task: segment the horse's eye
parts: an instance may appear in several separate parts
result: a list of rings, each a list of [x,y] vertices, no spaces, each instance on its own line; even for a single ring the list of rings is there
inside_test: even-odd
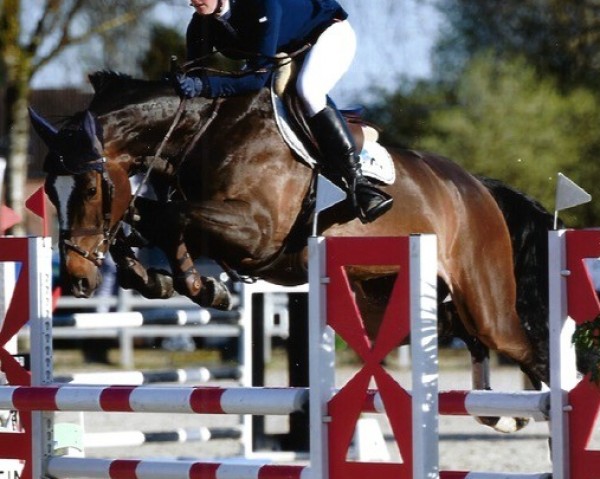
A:
[[[95,187],[91,187],[87,189],[87,196],[90,197],[90,198],[95,196],[97,192],[97,188]]]

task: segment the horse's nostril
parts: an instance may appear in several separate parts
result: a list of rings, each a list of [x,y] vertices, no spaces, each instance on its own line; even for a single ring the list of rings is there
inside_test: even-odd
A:
[[[73,278],[72,283],[72,292],[75,297],[89,297],[90,293],[90,289],[89,281],[85,278]]]
[[[88,292],[90,288],[90,284],[88,279],[86,278],[81,278],[79,281],[79,286],[81,290],[81,291],[85,291]]]

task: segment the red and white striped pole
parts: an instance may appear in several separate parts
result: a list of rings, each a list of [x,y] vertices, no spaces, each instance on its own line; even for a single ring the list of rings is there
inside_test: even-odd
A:
[[[307,466],[286,465],[254,464],[233,464],[210,462],[177,461],[131,460],[119,460],[64,457],[53,457],[48,461],[47,472],[52,477],[119,479],[221,479],[225,478],[254,479],[313,479]]]
[[[85,386],[64,385],[35,387],[19,386],[5,386],[0,388],[0,408],[14,409],[21,411],[91,411],[217,414],[286,415],[304,410],[308,402],[308,388],[256,388],[182,387],[121,386]]]

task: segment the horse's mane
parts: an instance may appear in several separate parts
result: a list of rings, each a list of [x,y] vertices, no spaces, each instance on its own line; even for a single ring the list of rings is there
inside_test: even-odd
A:
[[[100,94],[107,89],[120,88],[127,88],[144,86],[150,84],[156,84],[159,82],[154,82],[147,80],[135,78],[128,74],[123,73],[110,70],[100,70],[102,71],[97,71],[89,75],[88,78],[96,94]]]
[[[170,83],[166,80],[161,80],[157,81],[135,78],[127,74],[108,70],[104,70],[94,72],[88,76],[90,82],[94,90],[94,96],[90,106],[90,110],[105,109],[121,102],[138,102],[150,99],[160,94],[171,93],[175,97],[175,93]]]

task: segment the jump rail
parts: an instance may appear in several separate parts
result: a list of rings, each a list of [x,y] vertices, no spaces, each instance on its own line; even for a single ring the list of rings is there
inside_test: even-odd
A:
[[[29,307],[38,309],[19,318],[22,322],[1,328],[0,339],[14,335],[32,317],[31,342],[42,347],[33,349],[31,385],[28,377],[18,378],[16,374],[9,374],[10,386],[0,387],[0,407],[19,409],[21,421],[33,436],[32,450],[28,447],[26,434],[11,434],[10,440],[3,441],[9,458],[29,458],[21,475],[25,479],[38,478],[48,474],[54,477],[134,477],[196,477],[213,477],[259,477],[263,479],[306,477],[335,479],[337,470],[347,478],[346,471],[359,466],[377,473],[383,469],[381,464],[347,462],[345,451],[342,458],[336,451],[346,440],[346,432],[330,427],[339,424],[349,425],[353,430],[358,416],[354,416],[354,406],[349,410],[328,409],[327,403],[337,400],[348,406],[347,395],[352,387],[336,391],[331,358],[334,329],[339,328],[330,317],[335,302],[324,298],[339,295],[327,291],[329,272],[320,268],[325,264],[325,242],[321,239],[311,240],[311,282],[320,291],[310,299],[309,309],[315,313],[317,327],[309,335],[318,338],[313,345],[311,367],[311,389],[240,388],[235,391],[221,388],[155,388],[148,386],[118,386],[108,387],[57,385],[52,380],[51,348],[52,334],[50,271],[38,272],[41,258],[13,251],[11,260],[23,261],[26,278],[36,278],[30,285],[31,297],[24,296],[23,277],[18,279],[12,304],[23,304],[14,301],[15,297],[28,299]],[[154,461],[94,461],[53,455],[52,435],[54,410],[164,411],[168,412],[254,414],[286,414],[303,409],[308,394],[311,402],[312,438],[311,467],[275,465],[239,465],[193,462],[188,469],[182,462],[161,464]],[[399,282],[410,301],[397,301],[388,314],[390,318],[401,315],[403,320],[410,318],[416,324],[424,321],[433,326],[421,338],[418,332],[413,335],[414,344],[428,344],[424,354],[421,348],[413,348],[413,360],[416,364],[413,380],[416,387],[429,388],[434,384],[432,372],[419,357],[435,352],[434,328],[435,310],[435,253],[426,255],[431,259],[426,269],[419,261],[421,247],[436,245],[433,237],[385,238],[372,250],[378,254],[363,255],[358,263],[353,255],[346,258],[346,264],[396,264],[403,273]],[[429,422],[421,405],[412,411],[411,429],[417,431]],[[400,388],[386,383],[380,389],[380,401],[388,412],[390,395]],[[392,338],[393,343],[378,346],[381,354],[388,354],[395,349],[397,337]],[[410,451],[401,469],[407,469],[418,463]],[[345,252],[369,250],[361,239]],[[22,374],[23,368],[16,364],[14,370]],[[358,414],[366,405],[360,402]],[[421,451],[414,447],[416,459]],[[338,268],[331,262],[328,268]]]
[[[205,442],[222,439],[242,439],[242,429],[233,427],[229,428],[213,428],[201,427],[199,428],[182,428],[170,431],[141,431],[133,430],[129,431],[85,433],[83,436],[83,443],[84,449],[89,448],[114,447],[127,446],[137,446],[149,443],[158,443],[175,442],[179,443],[196,442]]]
[[[51,457],[48,462],[47,471],[50,476],[57,478],[68,478],[83,477],[88,478],[135,479],[213,479],[234,478],[257,479],[313,479],[307,466],[284,465],[228,464],[208,462],[182,461],[160,461],[93,459],[66,457]]]
[[[4,386],[0,388],[0,409],[12,409],[22,411],[92,411],[219,414],[288,415],[295,412],[303,411],[308,402],[308,388],[261,388],[175,387],[129,386],[83,386],[69,385],[65,386]]]
[[[465,479],[517,478],[522,479],[598,479],[600,475],[600,452],[586,450],[592,426],[600,410],[600,394],[589,386],[587,379],[578,382],[566,373],[574,371],[572,348],[566,347],[574,321],[579,323],[600,315],[600,304],[582,264],[582,258],[600,256],[600,231],[588,232],[558,232],[550,237],[551,339],[553,386],[550,397],[554,468],[553,473],[517,474],[452,471],[439,471],[437,443],[437,411],[452,414],[518,414],[525,412],[544,416],[548,414],[548,393],[516,393],[509,396],[495,393],[437,392],[437,358],[435,272],[435,253],[427,255],[432,262],[419,261],[421,248],[435,246],[435,239],[345,238],[311,239],[309,246],[311,296],[310,365],[311,387],[308,391],[296,389],[272,392],[269,388],[241,388],[225,401],[227,389],[182,388],[165,402],[173,402],[169,408],[155,404],[164,400],[149,398],[150,387],[124,387],[102,388],[54,385],[42,358],[32,358],[33,386],[8,386],[0,388],[0,406],[22,410],[25,417],[31,412],[34,438],[32,458],[47,459],[48,473],[56,477],[178,477],[229,477],[353,479],[376,474],[382,477]],[[272,414],[276,408],[286,413],[305,404],[307,393],[310,397],[311,447],[310,466],[241,465],[195,462],[162,464],[151,461],[112,460],[89,462],[85,459],[53,457],[50,444],[39,439],[51,437],[51,415],[37,410],[82,407],[94,410],[104,404],[105,397],[107,410],[147,411],[154,410],[193,412],[199,408],[209,412]],[[346,265],[403,265],[411,257],[410,268],[400,268],[393,295],[384,315],[379,337],[372,346],[366,339],[360,315],[347,281]],[[371,409],[385,409],[404,462],[400,464],[347,462],[347,448],[360,412]],[[380,365],[382,359],[409,333],[413,344],[413,389],[409,394]],[[46,307],[40,299],[48,290],[44,273],[40,275],[37,267],[29,265],[27,277],[36,292],[28,303],[33,318],[39,318],[34,344],[51,347],[51,321]],[[340,335],[364,362],[363,368],[340,390],[335,389],[334,331]],[[366,388],[374,377],[379,393],[369,392]],[[34,462],[35,475],[26,477],[41,477],[42,465]],[[11,336],[3,329],[2,346]],[[13,433],[13,443],[24,442]],[[266,407],[265,400],[279,403]],[[15,295],[22,294],[18,282]],[[13,335],[19,328],[11,325]]]
[[[223,366],[221,367],[206,367],[149,371],[117,371],[86,373],[79,373],[68,375],[56,376],[53,382],[60,383],[68,383],[98,385],[104,384],[117,385],[135,385],[165,383],[176,383],[180,384],[193,383],[204,383],[215,380],[229,379],[233,380],[240,379],[241,375],[240,367],[234,366]]]
[[[53,317],[53,328],[68,327],[74,327],[82,329],[101,328],[122,328],[139,327],[151,325],[177,325],[181,326],[190,325],[201,325],[208,324],[211,319],[211,313],[205,309],[201,309],[187,310],[180,309],[176,310],[156,310],[121,312],[99,313],[75,313],[71,315],[57,316]]]

